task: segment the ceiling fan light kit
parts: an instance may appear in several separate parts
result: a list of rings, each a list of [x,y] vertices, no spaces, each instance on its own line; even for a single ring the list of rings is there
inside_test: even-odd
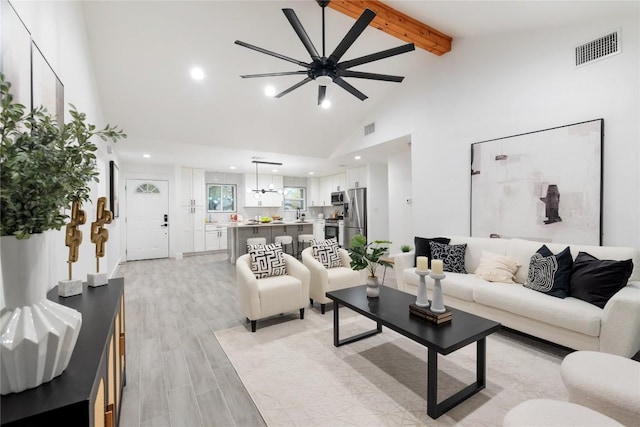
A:
[[[394,82],[401,82],[405,77],[390,75],[349,70],[350,68],[376,61],[415,50],[414,44],[410,43],[400,46],[346,61],[340,62],[341,58],[376,16],[375,12],[369,9],[365,10],[335,49],[327,58],[325,54],[325,10],[330,1],[326,0],[316,0],[322,10],[322,56],[319,54],[298,18],[293,9],[281,9],[311,57],[311,62],[305,62],[237,40],[235,44],[299,65],[306,69],[294,71],[241,75],[242,78],[250,78],[271,77],[293,75],[307,75],[303,80],[275,95],[274,97],[279,98],[313,80],[321,80],[318,89],[318,104],[326,108],[326,87],[329,82],[333,82],[362,101],[368,99],[366,95],[347,82],[344,78],[355,78]]]

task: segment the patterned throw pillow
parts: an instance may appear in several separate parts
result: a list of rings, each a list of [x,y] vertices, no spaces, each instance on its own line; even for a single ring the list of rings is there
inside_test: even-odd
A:
[[[439,259],[443,261],[443,270],[449,272],[466,274],[467,272],[465,268],[465,254],[467,245],[463,244],[455,245],[441,244],[431,240],[429,243],[431,249],[432,259]]]
[[[415,251],[414,262],[413,266],[417,265],[417,256],[426,256],[428,259],[428,268],[431,268],[431,261],[433,257],[430,247],[430,242],[434,241],[441,244],[449,244],[451,239],[444,237],[424,238],[416,236],[414,238]]]
[[[286,266],[281,243],[273,243],[275,244],[259,245],[250,245],[248,251],[251,261],[251,269],[257,279],[274,276],[287,275]]]
[[[326,268],[342,267],[343,266],[339,251],[339,246],[336,238],[321,241],[315,240],[312,243],[312,251],[313,257],[321,263]]]
[[[544,244],[531,258],[528,273],[527,279],[524,284],[525,287],[559,298],[564,298],[568,296],[569,292],[573,260],[569,246],[559,253],[554,255]]]

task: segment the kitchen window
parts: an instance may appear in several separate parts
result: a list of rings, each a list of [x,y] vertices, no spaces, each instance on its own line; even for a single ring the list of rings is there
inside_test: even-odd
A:
[[[224,184],[207,184],[208,212],[236,212],[236,185]]]
[[[298,209],[302,211],[306,210],[306,187],[284,187],[284,211],[294,211]]]

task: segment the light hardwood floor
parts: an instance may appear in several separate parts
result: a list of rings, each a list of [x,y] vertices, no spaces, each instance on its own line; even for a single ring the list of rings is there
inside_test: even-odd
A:
[[[175,427],[218,426],[266,426],[262,418],[214,335],[214,331],[246,324],[244,317],[239,313],[236,300],[235,267],[229,263],[226,254],[207,254],[187,257],[182,260],[168,259],[130,262],[120,265],[116,275],[125,277],[125,292],[127,377],[120,425],[124,427],[168,426]]]

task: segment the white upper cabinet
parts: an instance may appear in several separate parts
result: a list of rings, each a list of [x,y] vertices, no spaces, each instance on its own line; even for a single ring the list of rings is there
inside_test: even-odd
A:
[[[347,185],[346,189],[359,188],[367,187],[367,169],[366,165],[361,167],[348,169],[347,172]]]
[[[346,184],[346,175],[345,173],[341,173],[332,176],[332,187],[331,192],[341,191],[345,191],[347,189]]]
[[[180,206],[205,206],[206,194],[205,175],[205,171],[202,169],[182,168],[181,173],[181,183]]]
[[[325,206],[321,197],[320,184],[320,178],[308,178],[307,198],[307,202],[308,206]]]
[[[346,175],[347,174],[343,173],[327,176],[320,178],[319,183],[320,195],[319,193],[320,205],[323,206],[331,206],[331,192],[344,191],[347,189],[346,184]]]

